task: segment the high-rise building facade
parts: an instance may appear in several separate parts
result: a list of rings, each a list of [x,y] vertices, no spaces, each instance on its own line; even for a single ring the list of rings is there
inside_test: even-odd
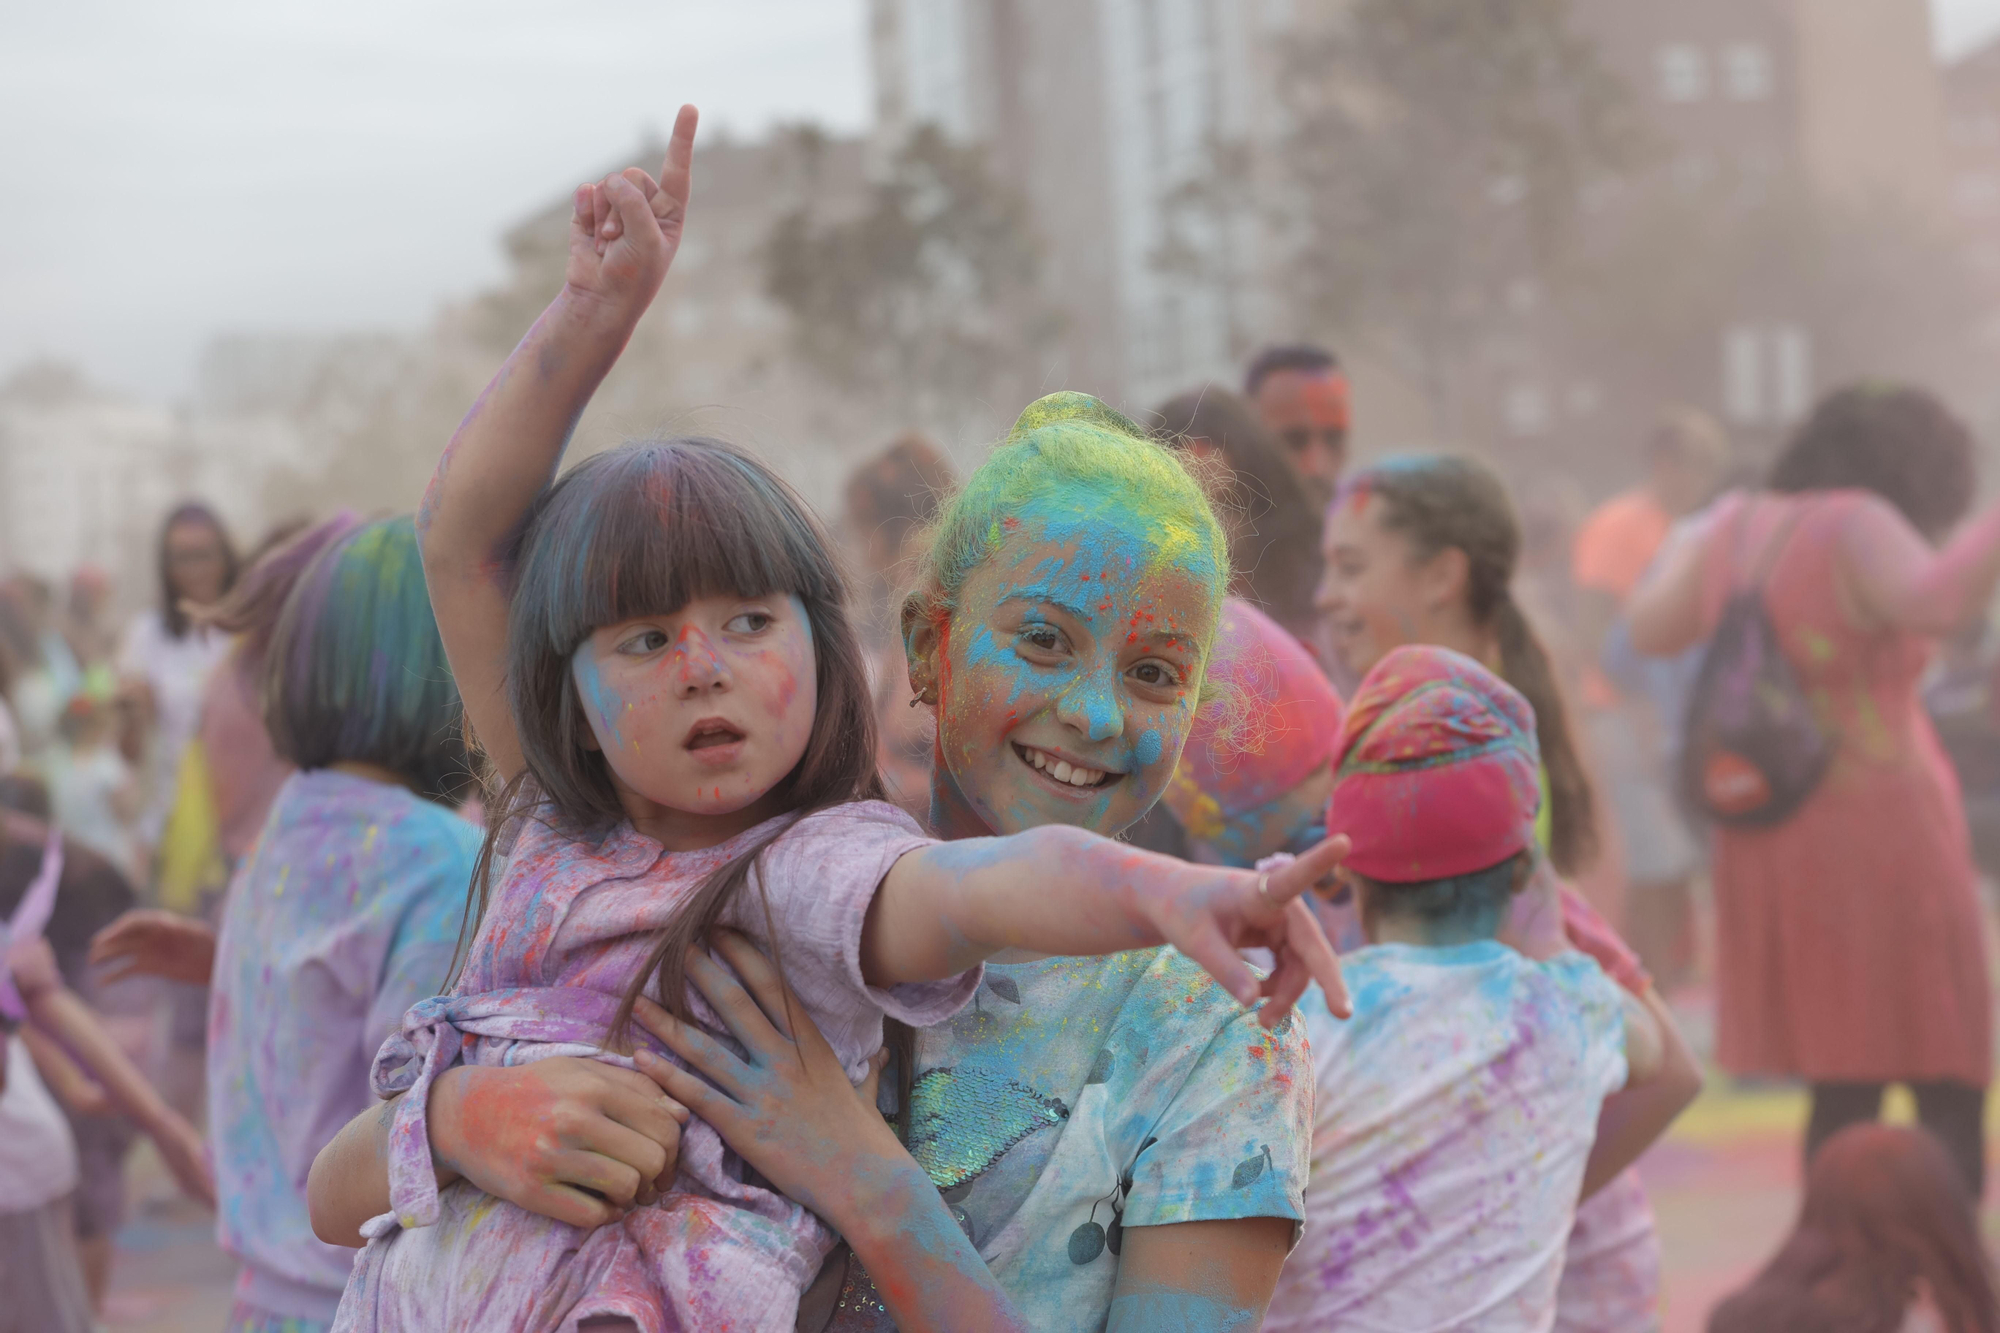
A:
[[[1288,36],[1339,18],[1352,0],[870,0],[878,156],[924,122],[986,149],[997,176],[1024,192],[1046,249],[1045,282],[1068,317],[1062,345],[1050,354],[1048,384],[1092,389],[1134,408],[1205,378],[1231,379],[1256,344],[1305,332],[1288,300],[1269,206],[1283,195],[1285,119],[1276,88]],[[1927,0],[1572,0],[1572,23],[1623,80],[1657,143],[1645,180],[1699,195],[1727,182],[1746,199],[1766,185],[1860,208],[1894,207],[1919,220],[1946,220],[1949,210],[1943,109]],[[1545,337],[1534,315],[1485,362],[1478,407],[1462,425],[1501,440],[1601,435],[1605,410],[1649,413],[1660,399],[1691,401],[1715,410],[1752,436],[1773,436],[1801,413],[1838,367],[1815,312],[1751,283],[1701,340],[1646,382],[1593,363],[1596,349]]]
[[[1262,263],[1267,252],[1253,193],[1276,135],[1271,39],[1291,20],[1292,5],[1281,0],[873,0],[870,17],[878,152],[888,152],[917,126],[929,122],[960,141],[984,146],[993,173],[1025,195],[1044,247],[1043,282],[1067,318],[1060,346],[1050,349],[1045,384],[1095,391],[1128,407],[1141,407],[1194,381],[1232,378],[1247,348],[1270,323]],[[1230,172],[1242,188],[1229,199],[1205,185]]]

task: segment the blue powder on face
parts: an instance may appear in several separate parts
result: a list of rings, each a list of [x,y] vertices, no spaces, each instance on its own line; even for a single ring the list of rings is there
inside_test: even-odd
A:
[[[614,746],[622,750],[624,743],[619,726],[622,703],[618,696],[605,687],[590,643],[586,641],[578,649],[572,660],[574,678],[597,718],[602,733],[607,733]],[[601,733],[600,742],[605,739]]]
[[[1135,757],[1141,765],[1149,766],[1159,762],[1164,752],[1164,741],[1158,729],[1148,729],[1139,739],[1134,751]]]

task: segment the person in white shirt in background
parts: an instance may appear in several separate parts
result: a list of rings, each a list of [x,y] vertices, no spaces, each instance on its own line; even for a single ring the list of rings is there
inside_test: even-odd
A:
[[[137,617],[129,626],[117,656],[117,672],[128,695],[137,700],[150,727],[143,760],[146,800],[137,829],[142,848],[149,855],[161,836],[175,793],[175,783],[182,752],[198,727],[202,694],[209,673],[228,654],[229,636],[191,620],[187,608],[211,606],[230,590],[237,573],[236,554],[221,520],[204,504],[189,502],[174,509],[163,524],[160,548],[161,604]]]
[[[140,799],[135,773],[115,746],[115,721],[109,701],[81,692],[68,702],[58,723],[59,742],[44,764],[54,823],[79,842],[102,855],[134,884],[144,879],[133,830]]]
[[[1318,1088],[1304,1236],[1284,1267],[1263,1328],[1269,1333],[1337,1328],[1364,1333],[1544,1333],[1554,1325],[1565,1248],[1580,1199],[1625,1169],[1692,1097],[1694,1086],[1676,1076],[1658,1020],[1558,935],[1533,957],[1498,940],[1514,898],[1536,875],[1535,819],[1541,802],[1534,712],[1520,695],[1472,659],[1436,646],[1401,646],[1388,653],[1361,682],[1340,736],[1326,827],[1349,835],[1354,848],[1336,875],[1356,897],[1369,945],[1344,958],[1354,1017],[1338,1023],[1312,993],[1303,1005]],[[1600,1139],[1598,1118],[1606,1096],[1625,1088],[1651,1092],[1627,1129]]]

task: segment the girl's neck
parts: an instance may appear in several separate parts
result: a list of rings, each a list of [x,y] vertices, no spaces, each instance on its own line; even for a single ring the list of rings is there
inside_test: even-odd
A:
[[[1497,635],[1489,628],[1477,625],[1462,606],[1454,606],[1430,616],[1421,642],[1458,652],[1477,661],[1491,669],[1497,670],[1499,659]]]
[[[738,810],[724,813],[690,812],[662,805],[619,785],[619,794],[629,822],[638,833],[658,843],[668,852],[686,852],[704,850],[721,844],[783,812],[784,808],[773,792]]]
[[[1450,948],[1497,938],[1500,922],[1498,913],[1480,913],[1471,917],[1437,921],[1415,916],[1380,915],[1368,923],[1368,933],[1371,943],[1396,943],[1425,948]]]
[[[929,822],[931,832],[937,837],[949,841],[967,838],[993,836],[995,831],[974,808],[952,777],[941,753],[934,753],[932,789]]]
[[[352,777],[387,786],[409,788],[410,784],[404,777],[385,766],[367,761],[338,761],[328,766],[333,770]]]

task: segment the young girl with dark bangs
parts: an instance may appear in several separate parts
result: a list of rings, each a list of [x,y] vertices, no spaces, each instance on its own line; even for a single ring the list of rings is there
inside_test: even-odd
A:
[[[949,1017],[979,989],[981,960],[1005,948],[1100,955],[1173,941],[1276,1024],[1314,975],[1337,992],[1332,956],[1297,894],[1339,854],[1333,843],[1273,876],[1195,868],[1064,827],[940,846],[880,795],[866,682],[839,575],[815,518],[789,489],[747,455],[714,441],[674,440],[615,449],[549,482],[574,422],[658,289],[678,242],[687,193],[695,113],[682,110],[659,183],[635,170],[579,190],[566,286],[474,408],[445,456],[425,505],[425,566],[471,723],[507,789],[494,823],[508,858],[451,994],[417,1005],[375,1066],[387,1124],[352,1123],[329,1153],[349,1162],[355,1142],[382,1144],[391,1212],[370,1221],[336,1328],[577,1327],[792,1329],[801,1293],[831,1248],[828,1198],[787,1199],[748,1175],[707,1123],[690,1120],[674,1163],[631,1142],[673,1143],[667,1107],[615,1080],[603,1084],[625,1133],[609,1154],[580,1151],[564,1187],[536,1202],[574,1225],[499,1200],[453,1170],[450,1144],[432,1145],[433,1089],[470,1105],[495,1068],[572,1055],[629,1065],[623,1044],[647,1035],[626,1023],[651,989],[681,1032],[716,1031],[717,1016],[688,992],[688,979],[713,969],[702,946],[717,925],[744,930],[781,962],[806,1019],[825,1033],[848,1079],[866,1075],[888,1019],[923,1025]],[[961,1231],[929,1237],[995,1308],[1005,1306]],[[347,1217],[380,1178],[326,1179],[327,1216]],[[1116,786],[1120,773],[1062,764],[1060,779],[1085,802]],[[929,1182],[895,1168],[844,1187],[898,1199]],[[925,1327],[950,1322],[941,1289],[894,1294]],[[1260,981],[1233,946],[1263,943],[1277,951],[1277,972]],[[532,1123],[534,1109],[500,1099],[492,1122]],[[1198,690],[1198,662],[1174,687]],[[467,1064],[447,1095],[441,1074]]]

